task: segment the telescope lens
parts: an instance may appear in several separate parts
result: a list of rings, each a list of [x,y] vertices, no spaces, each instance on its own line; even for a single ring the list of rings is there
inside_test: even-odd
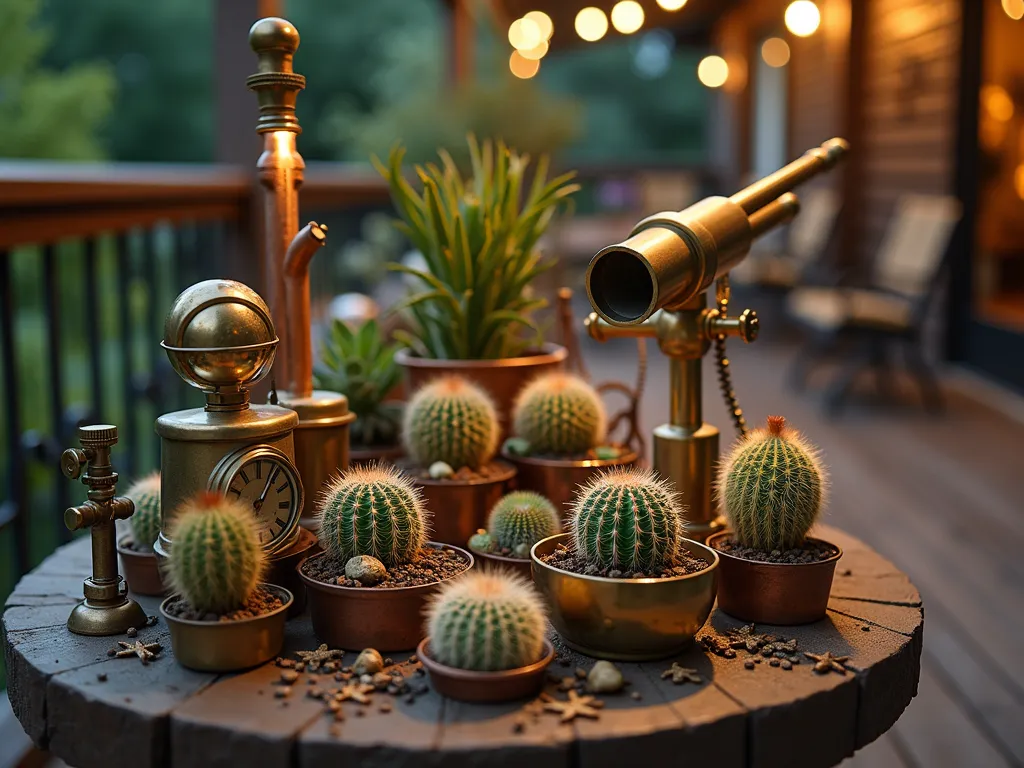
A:
[[[588,277],[588,289],[594,306],[606,319],[620,323],[634,323],[646,315],[655,295],[655,285],[646,264],[632,252],[625,250],[610,250],[596,257]]]

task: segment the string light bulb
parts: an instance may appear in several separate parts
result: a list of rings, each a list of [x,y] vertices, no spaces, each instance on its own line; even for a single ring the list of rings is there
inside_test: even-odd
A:
[[[821,17],[818,7],[812,0],[795,0],[786,8],[784,19],[787,29],[793,34],[799,37],[807,37],[814,33],[820,25]]]
[[[535,76],[539,70],[540,64],[539,60],[528,59],[521,55],[519,51],[515,50],[511,55],[509,61],[509,67],[512,74],[516,77],[522,79],[529,79]]]
[[[771,37],[764,41],[761,48],[761,52],[762,58],[767,65],[775,68],[779,68],[785,66],[789,62],[791,53],[789,45],[784,39],[777,37]]]
[[[549,15],[542,11],[538,10],[527,12],[523,17],[523,19],[534,23],[538,28],[542,41],[546,42],[550,40],[553,34],[553,22]]]
[[[717,88],[723,86],[728,79],[729,69],[727,62],[721,56],[711,55],[702,59],[699,63],[697,73],[699,81],[708,88]]]
[[[687,0],[657,0],[657,5],[663,9],[670,12],[679,10],[687,4]]]
[[[635,33],[643,26],[645,16],[642,6],[635,0],[620,0],[611,10],[611,22],[613,27],[622,34],[627,35]]]
[[[508,33],[508,39],[511,45],[517,50],[532,49],[538,46],[543,40],[540,29],[534,21],[524,18],[515,20],[510,26]]]
[[[593,42],[599,40],[608,32],[608,18],[601,9],[594,7],[585,7],[577,13],[574,24],[577,35],[586,42]]]

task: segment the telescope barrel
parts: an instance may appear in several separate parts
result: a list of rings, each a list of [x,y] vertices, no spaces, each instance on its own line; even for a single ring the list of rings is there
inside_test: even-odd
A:
[[[731,196],[730,201],[740,206],[749,216],[779,197],[822,172],[831,169],[849,150],[848,142],[840,138],[833,138],[816,148],[806,151],[802,157]]]
[[[788,192],[760,209],[749,216],[752,237],[756,238],[774,228],[792,220],[800,212],[800,203],[798,197],[793,192]]]

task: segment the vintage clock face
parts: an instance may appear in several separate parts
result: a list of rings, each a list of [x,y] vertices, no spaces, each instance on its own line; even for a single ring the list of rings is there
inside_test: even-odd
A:
[[[264,445],[246,448],[227,455],[218,464],[210,478],[210,488],[251,508],[264,549],[269,552],[275,552],[287,544],[299,521],[303,500],[303,489],[297,471],[288,457],[273,447]]]

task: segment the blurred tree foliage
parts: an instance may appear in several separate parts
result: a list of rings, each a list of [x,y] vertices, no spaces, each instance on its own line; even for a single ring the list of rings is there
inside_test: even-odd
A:
[[[97,131],[109,114],[115,90],[114,78],[109,68],[101,63],[82,63],[85,57],[66,67],[52,69],[42,66],[44,53],[55,41],[50,32],[37,22],[41,0],[3,0],[3,16],[0,20],[0,112],[0,147],[5,156],[12,157],[76,160],[98,159],[105,153],[97,139]]]

